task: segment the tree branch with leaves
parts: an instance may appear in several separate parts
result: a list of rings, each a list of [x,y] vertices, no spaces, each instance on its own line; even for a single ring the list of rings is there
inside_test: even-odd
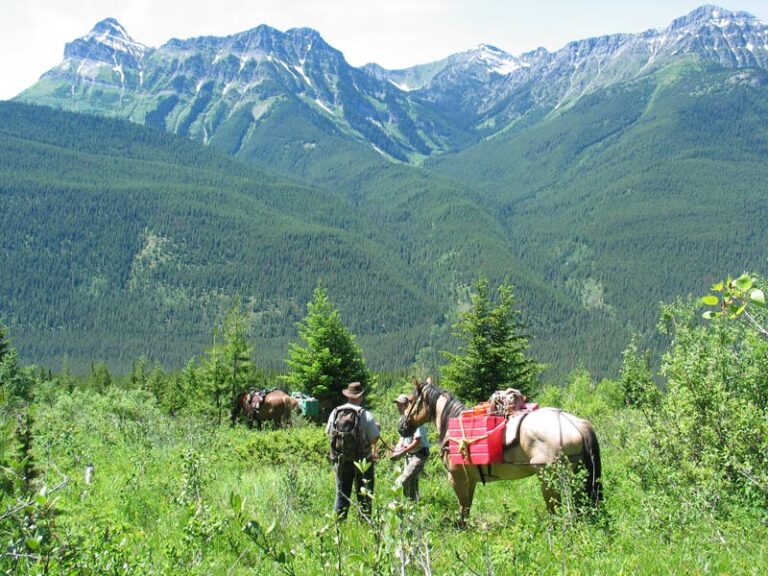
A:
[[[768,338],[768,330],[765,326],[765,322],[753,312],[754,308],[765,309],[766,299],[764,290],[758,286],[761,280],[747,272],[734,279],[728,276],[726,280],[715,284],[709,290],[714,293],[701,297],[700,302],[707,306],[716,306],[719,310],[708,310],[703,313],[704,318],[710,320],[720,317],[732,319],[744,318],[756,330],[763,336]]]

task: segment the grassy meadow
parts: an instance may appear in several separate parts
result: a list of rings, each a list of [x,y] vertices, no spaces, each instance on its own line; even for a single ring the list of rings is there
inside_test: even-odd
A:
[[[383,460],[377,467],[373,526],[355,516],[338,526],[330,513],[334,495],[334,475],[326,457],[326,439],[320,427],[300,421],[289,430],[249,430],[242,426],[214,425],[205,419],[165,415],[148,393],[116,387],[102,393],[78,389],[62,394],[52,383],[43,389],[32,413],[33,457],[40,483],[51,488],[38,505],[37,529],[26,527],[26,538],[37,538],[55,560],[47,570],[35,563],[15,572],[7,555],[3,560],[4,573],[55,574],[308,574],[760,574],[768,558],[766,511],[739,507],[724,514],[644,487],[634,467],[641,418],[633,409],[621,408],[617,382],[593,383],[586,374],[575,375],[567,389],[544,392],[594,421],[602,445],[606,499],[602,517],[586,520],[566,510],[554,517],[547,514],[536,478],[478,486],[469,528],[456,528],[457,504],[440,461],[433,457],[421,479],[422,501],[414,507],[391,488],[400,464]],[[377,408],[387,442],[394,442],[395,410],[383,402]],[[90,462],[95,470],[90,484],[85,483],[85,469]],[[4,540],[13,535],[5,518]]]
[[[3,574],[100,575],[283,575],[729,574],[762,574],[768,562],[768,338],[757,328],[766,325],[763,310],[750,306],[750,324],[719,316],[705,323],[698,303],[681,301],[663,308],[659,327],[670,343],[658,360],[632,342],[625,352],[619,377],[597,381],[585,370],[574,370],[562,385],[542,385],[534,398],[540,405],[561,407],[593,422],[601,445],[605,502],[597,513],[578,509],[579,474],[553,464],[546,476],[562,492],[562,504],[555,515],[547,513],[536,478],[478,486],[468,527],[457,526],[458,507],[440,460],[433,455],[421,479],[421,502],[412,504],[392,487],[403,463],[383,460],[377,464],[373,519],[369,524],[353,512],[346,523],[337,523],[332,514],[334,479],[324,427],[297,416],[289,429],[250,430],[240,423],[232,427],[219,390],[208,381],[222,366],[211,360],[173,374],[139,361],[129,376],[113,378],[103,365],[94,364],[89,375],[55,374],[21,364],[10,342],[0,333],[0,539],[0,568]],[[392,399],[409,388],[406,376],[377,374],[365,399],[381,424],[384,441],[395,443],[398,415]]]

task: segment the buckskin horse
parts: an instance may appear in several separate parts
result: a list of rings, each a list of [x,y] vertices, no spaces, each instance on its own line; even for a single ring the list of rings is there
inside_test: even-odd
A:
[[[449,479],[459,502],[460,524],[464,525],[469,514],[477,483],[501,480],[514,480],[538,474],[548,511],[554,512],[560,501],[560,493],[546,477],[545,468],[565,456],[573,467],[582,466],[586,469],[585,494],[588,503],[597,508],[602,498],[600,449],[594,429],[588,421],[556,408],[543,408],[527,413],[518,426],[506,426],[503,453],[503,462],[490,465],[458,464],[451,462],[448,448],[449,438],[448,431],[450,418],[457,418],[467,408],[449,392],[439,388],[428,378],[425,383],[414,381],[414,391],[409,397],[408,409],[400,419],[399,428],[400,435],[409,436],[421,425],[431,420],[436,426],[443,462],[448,472]]]

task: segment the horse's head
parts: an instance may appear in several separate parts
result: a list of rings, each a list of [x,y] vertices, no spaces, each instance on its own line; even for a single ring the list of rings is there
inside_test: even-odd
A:
[[[412,436],[418,427],[427,422],[430,417],[430,413],[428,404],[425,400],[424,394],[427,388],[432,385],[431,377],[428,377],[425,382],[420,382],[414,378],[414,390],[409,396],[408,406],[404,413],[401,417],[398,426],[398,432],[403,436]]]
[[[258,414],[259,411],[263,402],[263,396],[259,391],[255,390],[250,390],[247,394],[245,398],[246,411]]]

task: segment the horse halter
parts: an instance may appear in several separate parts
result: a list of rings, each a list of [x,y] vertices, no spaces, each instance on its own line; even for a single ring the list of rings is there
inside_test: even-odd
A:
[[[418,396],[410,402],[406,411],[401,418],[399,423],[398,430],[403,436],[410,436],[417,428],[410,423],[412,414],[417,408],[420,409],[423,402],[423,391],[427,385],[418,385]]]

